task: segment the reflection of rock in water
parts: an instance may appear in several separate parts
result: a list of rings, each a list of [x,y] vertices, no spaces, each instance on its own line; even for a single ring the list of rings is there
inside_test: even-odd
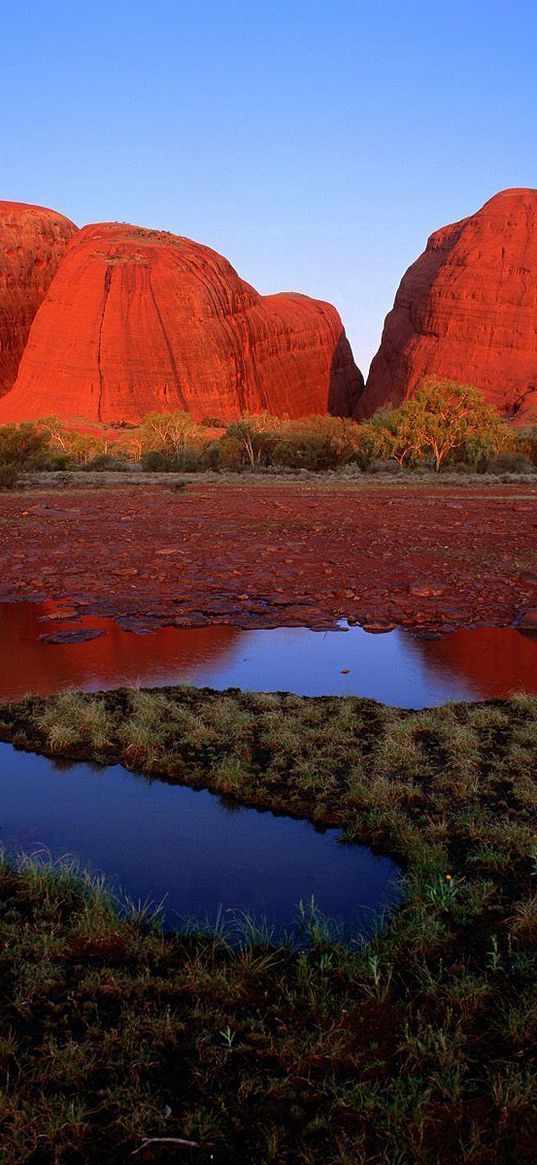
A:
[[[0,655],[3,665],[0,680],[0,700],[17,699],[29,692],[45,696],[69,688],[103,688],[155,681],[162,683],[196,682],[196,675],[209,664],[226,657],[233,649],[240,631],[228,626],[210,626],[188,630],[165,626],[148,635],[138,635],[122,630],[113,620],[88,617],[76,622],[65,618],[65,623],[52,618],[60,611],[73,614],[73,608],[61,607],[52,602],[36,603],[0,604]],[[107,633],[88,642],[46,643],[40,637],[53,635],[64,629],[74,631],[85,628],[103,630]]]
[[[448,671],[469,682],[476,698],[500,698],[518,690],[537,692],[537,639],[526,636],[513,629],[477,628],[458,630],[438,640],[413,640],[413,644],[426,664],[434,671]]]
[[[76,610],[51,602],[0,605],[0,658],[4,665],[0,674],[0,700],[17,699],[29,692],[45,696],[62,690],[174,685],[180,683],[257,686],[264,676],[270,687],[274,677],[265,668],[270,656],[283,687],[300,692],[309,690],[304,669],[314,668],[325,695],[340,691],[340,675],[352,676],[349,668],[334,670],[332,637],[316,636],[302,629],[282,635],[282,628],[262,632],[263,643],[254,639],[247,653],[247,671],[241,671],[243,637],[252,634],[230,626],[212,625],[188,629],[167,626],[142,635],[121,629],[113,619],[86,616],[76,621]],[[420,707],[450,699],[481,699],[507,696],[515,690],[537,691],[537,640],[512,629],[461,629],[438,640],[422,640],[398,630],[392,636],[370,636],[356,628],[356,634],[367,640],[367,673],[353,688],[354,694],[368,693],[371,680],[378,683],[377,698],[395,702],[416,699]],[[386,689],[385,664],[397,674],[399,687]],[[132,619],[128,624],[148,631],[148,621]],[[413,667],[417,656],[420,667]]]

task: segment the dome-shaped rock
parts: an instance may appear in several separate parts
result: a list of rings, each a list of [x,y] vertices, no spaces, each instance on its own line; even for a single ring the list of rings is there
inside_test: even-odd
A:
[[[32,322],[54,276],[67,245],[77,228],[66,218],[52,210],[36,206],[0,200],[0,397],[13,386]]]
[[[331,305],[296,294],[262,296],[240,279],[228,261],[210,249],[183,237],[112,222],[88,226],[80,231],[67,250],[55,280],[35,320],[14,388],[0,404],[0,423],[56,414],[66,419],[137,423],[149,411],[186,410],[199,420],[206,418],[233,419],[242,413],[263,411],[292,417],[329,411],[350,416],[364,387],[337,312]]]
[[[398,290],[393,308],[386,319],[380,348],[372,363],[366,389],[355,413],[360,420],[388,402],[398,405],[428,377],[444,378],[475,386],[509,419],[524,425],[537,418],[537,189],[511,189],[494,196],[476,214],[432,234],[424,252],[407,271]]]

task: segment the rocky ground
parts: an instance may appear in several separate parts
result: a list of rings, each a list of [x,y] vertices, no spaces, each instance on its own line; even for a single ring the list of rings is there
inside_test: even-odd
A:
[[[184,626],[225,623],[246,628],[282,625],[332,626],[342,616],[374,630],[403,625],[429,631],[446,631],[461,625],[506,626],[537,605],[537,485],[527,484],[342,483],[310,478],[277,481],[189,482],[182,489],[168,485],[49,488],[28,488],[0,495],[2,557],[0,600],[68,599],[73,612],[116,616],[124,627],[141,630],[170,623]]]

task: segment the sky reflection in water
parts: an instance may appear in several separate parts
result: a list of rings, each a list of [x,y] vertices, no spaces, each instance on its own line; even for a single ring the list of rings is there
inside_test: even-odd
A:
[[[221,689],[234,686],[252,690],[288,690],[304,695],[360,695],[403,707],[435,706],[448,700],[481,699],[506,696],[519,689],[537,693],[537,639],[524,636],[513,629],[460,629],[438,640],[421,639],[402,629],[375,636],[355,626],[343,631],[316,632],[305,628],[242,631],[234,627],[219,625],[188,629],[165,627],[143,636],[122,630],[113,619],[92,617],[58,622],[56,616],[61,607],[52,603],[0,604],[0,700],[16,699],[29,692],[45,695],[68,688],[94,690],[127,686],[164,686],[184,682]],[[83,628],[104,631],[101,637],[85,643],[45,643],[39,637]]]
[[[237,910],[259,919],[265,918],[279,936],[294,925],[299,901],[313,898],[324,915],[343,921],[346,937],[369,932],[385,908],[398,899],[398,868],[387,858],[375,856],[366,846],[341,845],[335,828],[320,833],[310,823],[238,806],[231,808],[214,795],[139,777],[116,765],[101,769],[83,763],[60,768],[45,757],[15,751],[10,745],[0,744],[0,842],[10,852],[34,852],[45,847],[54,858],[74,854],[84,866],[103,872],[114,886],[136,900],[164,901],[166,925],[176,928],[186,916],[215,923],[220,916],[227,923]]]

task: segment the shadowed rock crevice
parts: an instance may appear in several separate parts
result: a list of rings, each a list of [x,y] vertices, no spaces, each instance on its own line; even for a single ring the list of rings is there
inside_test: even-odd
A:
[[[363,375],[354,362],[351,346],[343,330],[334,351],[331,364],[328,397],[328,412],[333,416],[353,417],[358,409],[365,387]]]
[[[104,320],[108,298],[112,282],[113,270],[112,266],[108,266],[105,272],[104,281],[103,296],[98,335],[97,356],[97,362],[99,385],[99,391],[97,411],[97,417],[100,422],[103,418],[104,376],[101,359],[102,343],[102,336]]]
[[[156,315],[158,319],[167,353],[169,358],[170,367],[172,372],[174,387],[177,397],[182,403],[182,408],[186,409],[186,404],[172,347],[164,325],[157,298],[156,298],[150,274],[149,273],[148,283],[152,301]],[[167,400],[170,392],[164,386],[164,394]]]

